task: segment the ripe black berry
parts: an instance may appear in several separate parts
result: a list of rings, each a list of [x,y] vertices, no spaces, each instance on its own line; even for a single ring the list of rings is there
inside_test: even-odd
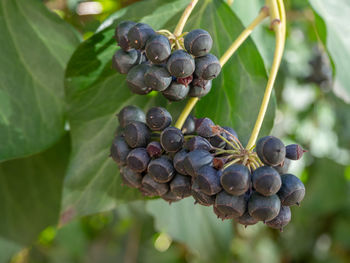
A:
[[[196,57],[203,56],[207,54],[211,49],[212,47],[213,41],[210,35],[207,31],[200,29],[196,29],[191,31],[184,37],[184,44],[187,51]]]
[[[243,215],[237,218],[236,219],[237,222],[245,226],[246,227],[250,225],[254,225],[259,222],[258,221],[258,220],[252,217],[248,212],[247,210]]]
[[[255,170],[252,175],[252,180],[254,189],[259,193],[265,196],[268,196],[276,194],[279,190],[282,184],[280,175],[279,174],[275,169],[269,166],[262,166]]]
[[[200,57],[196,58],[195,61],[195,74],[198,78],[206,80],[210,80],[216,78],[219,74],[221,70],[221,66],[219,61],[216,56],[215,56],[211,54],[207,54],[207,55]]]
[[[196,181],[192,184],[191,193],[192,195],[195,200],[195,203],[198,203],[204,206],[210,206],[214,204],[215,202],[215,195],[212,196],[204,194],[200,189]]]
[[[225,219],[230,219],[239,217],[243,215],[246,210],[246,203],[244,195],[239,196],[235,196],[231,195],[224,191],[222,191],[216,195],[215,204],[215,208],[223,215],[224,215]]]
[[[115,52],[112,60],[112,64],[113,68],[117,70],[119,73],[123,74],[127,74],[130,69],[135,65],[140,64],[141,60],[142,57],[140,52],[136,50],[125,51],[121,49]]]
[[[221,178],[221,184],[225,191],[233,195],[239,196],[243,194],[249,189],[251,180],[251,176],[247,167],[243,165],[238,164],[234,164],[226,168],[223,172]]]
[[[176,153],[173,159],[173,163],[175,168],[177,172],[183,175],[187,175],[187,174],[184,167],[184,160],[188,153],[187,150],[183,149],[182,150]]]
[[[182,199],[182,198],[178,196],[174,193],[170,191],[167,192],[167,193],[161,196],[162,199],[166,201],[170,204],[174,202],[176,202]]]
[[[120,126],[123,128],[125,128],[128,123],[136,121],[141,122],[145,122],[145,115],[143,111],[138,107],[136,106],[130,105],[125,107],[117,114]]]
[[[248,202],[248,211],[251,216],[260,221],[262,221],[266,222],[271,220],[277,216],[280,210],[281,203],[280,200],[277,195],[267,196],[260,195],[259,193],[255,192],[251,195],[251,196]]]
[[[197,171],[202,167],[207,165],[211,165],[213,160],[213,156],[207,151],[203,150],[195,150],[193,151],[188,153],[185,158],[183,163],[184,165],[185,170],[188,175],[195,176]]]
[[[149,142],[151,138],[151,133],[145,123],[141,122],[136,122],[136,121],[128,124],[125,128],[125,139],[129,146],[133,148],[142,147],[146,147]]]
[[[182,131],[184,135],[190,135],[194,133],[195,131],[195,120],[193,116],[191,115],[189,115],[186,120],[182,128]]]
[[[183,198],[187,197],[191,195],[191,179],[190,177],[179,174],[176,174],[173,179],[170,183],[170,188],[173,193],[178,196],[182,198]]]
[[[202,167],[196,172],[195,182],[196,181],[198,185],[200,190],[204,193],[208,195],[212,195],[216,194],[222,190],[222,188],[220,184],[220,178],[219,176],[220,174],[217,170],[210,166],[207,165]]]
[[[272,167],[276,170],[277,170],[280,175],[287,173],[290,165],[291,164],[291,160],[287,158],[285,158],[282,164]]]
[[[211,89],[212,85],[212,81],[210,80],[203,80],[204,84],[202,85],[198,84],[198,81],[193,81],[188,95],[191,97],[196,97],[200,98],[203,97],[209,93]]]
[[[301,146],[297,144],[286,145],[286,158],[293,160],[298,160],[302,157],[304,152],[305,152]]]
[[[144,76],[144,81],[147,87],[151,88],[152,90],[159,91],[163,91],[167,88],[168,88],[172,81],[172,77],[169,73],[164,67],[155,65],[152,65],[147,71]]]
[[[212,129],[215,125],[211,119],[207,118],[196,119],[196,131],[198,135],[203,137],[208,138],[214,136],[215,134]]]
[[[197,149],[197,150],[201,149],[202,150],[208,151],[212,150],[213,147],[212,146],[207,139],[204,138],[200,136],[194,136],[185,143],[185,149],[192,151]]]
[[[161,107],[153,107],[147,112],[146,117],[146,121],[148,126],[151,130],[158,131],[164,130],[166,128],[170,125],[172,121],[172,117],[171,115],[165,108]]]
[[[175,170],[173,166],[171,161],[166,157],[161,157],[151,161],[148,166],[148,173],[156,182],[161,183],[166,183],[170,181],[173,177],[175,173]]]
[[[154,35],[147,41],[145,50],[147,58],[152,62],[156,64],[158,64],[164,62],[170,56],[171,52],[171,47],[168,38],[162,35]]]
[[[155,32],[149,25],[141,23],[138,23],[135,25],[129,30],[128,35],[129,45],[134,48],[137,49],[143,49],[145,46],[148,39],[155,34]]]
[[[145,148],[137,148],[130,151],[130,152],[127,157],[127,166],[134,171],[140,173],[146,170],[148,165],[150,161],[150,158]]]
[[[294,175],[290,174],[285,174],[281,176],[282,181],[282,185],[278,193],[278,195],[281,200],[282,205],[287,206],[291,206],[297,204],[298,206],[303,199],[305,195],[305,187],[304,185],[299,178]]]
[[[153,197],[156,196],[162,196],[166,194],[168,192],[169,188],[168,184],[164,183],[159,183],[154,180],[150,175],[146,174],[143,178],[142,180],[142,184],[140,190],[145,196]]]
[[[179,151],[182,147],[183,146],[184,138],[182,133],[181,130],[178,129],[174,127],[169,127],[162,131],[162,132],[160,136],[160,142],[163,148],[164,149],[168,152],[175,152]]]
[[[279,213],[275,218],[270,221],[266,222],[266,225],[270,227],[276,229],[280,229],[278,230],[283,231],[283,228],[290,222],[291,218],[291,212],[290,207],[286,206],[282,206]]]
[[[265,164],[271,166],[275,166],[281,164],[285,158],[286,150],[284,145],[282,141],[279,139],[273,136],[267,136],[260,139],[259,139],[256,145],[256,151],[261,161]]]
[[[189,88],[184,85],[173,81],[168,88],[163,91],[162,92],[163,96],[169,100],[170,101],[179,101],[185,99],[189,91]]]
[[[135,22],[127,21],[121,21],[123,22],[119,23],[116,29],[115,34],[115,38],[118,43],[118,44],[124,51],[128,51],[130,48],[128,37],[128,33],[131,28],[136,24]]]
[[[138,173],[134,171],[128,167],[122,167],[120,171],[123,183],[128,186],[132,188],[137,188],[141,187],[142,178],[143,178],[141,173]]]
[[[173,52],[167,62],[167,68],[170,73],[174,76],[178,78],[183,78],[192,75],[195,70],[195,62],[191,55],[186,52],[182,50],[178,50]]]
[[[150,156],[152,158],[157,158],[161,156],[164,151],[161,146],[159,142],[153,141],[148,144],[146,148],[147,152]]]
[[[126,142],[122,136],[117,136],[113,141],[113,143],[110,149],[111,156],[114,161],[120,165],[125,165],[126,163],[126,158],[129,153],[131,150],[131,149]]]
[[[132,92],[136,94],[143,95],[148,94],[151,90],[151,88],[146,86],[144,76],[147,71],[150,67],[150,65],[146,64],[142,64],[134,66],[130,69],[127,75],[126,80],[128,86],[131,91]]]

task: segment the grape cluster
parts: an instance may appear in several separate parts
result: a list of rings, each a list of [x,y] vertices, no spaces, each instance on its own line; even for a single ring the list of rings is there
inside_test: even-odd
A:
[[[112,61],[112,65],[120,74],[127,74],[126,81],[131,92],[142,95],[147,94],[153,90],[160,92],[170,101],[179,101],[188,97],[203,97],[209,92],[212,86],[212,80],[218,76],[221,70],[221,66],[217,57],[210,53],[213,42],[210,34],[206,31],[201,29],[197,29],[179,37],[174,36],[169,32],[165,30],[156,32],[147,24],[128,21],[124,21],[118,24],[115,33],[115,38],[118,44],[121,48],[114,54]]]
[[[208,118],[196,119],[190,115],[187,119],[182,130],[172,127],[172,117],[168,111],[161,107],[152,107],[146,114],[139,108],[135,106],[127,106],[119,112],[118,117],[120,126],[111,147],[111,157],[119,166],[122,179],[125,185],[134,188],[138,188],[143,195],[151,197],[158,196],[171,203],[192,195],[198,205],[213,206],[213,210],[217,217],[223,219],[233,219],[245,226],[255,224],[260,221],[273,228],[282,229],[291,219],[291,211],[289,207],[293,205],[299,205],[305,194],[305,188],[302,182],[294,175],[287,173],[291,160],[299,160],[305,151],[297,144],[285,146],[277,137],[269,136],[261,138],[256,145],[256,152],[251,153],[252,158],[245,159],[245,151],[239,141],[235,130],[230,127],[218,127]]]

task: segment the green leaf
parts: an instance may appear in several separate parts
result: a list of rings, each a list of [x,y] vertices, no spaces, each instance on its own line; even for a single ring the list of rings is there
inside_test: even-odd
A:
[[[0,41],[1,45],[0,68],[0,139],[1,143],[0,154],[0,161],[26,156],[46,149],[58,141],[64,133],[64,92],[63,81],[64,71],[67,62],[78,42],[77,35],[66,23],[53,13],[49,12],[40,1],[32,0],[21,1],[17,0],[10,1],[6,0],[0,0]]]
[[[4,263],[9,262],[11,258],[13,255],[21,250],[22,246],[15,242],[12,242],[7,240],[0,237],[0,263]]]
[[[13,160],[5,162],[0,165],[0,238],[10,244],[15,244],[19,246],[27,245],[34,241],[42,230],[49,225],[53,225],[57,223],[59,214],[64,175],[68,164],[69,151],[70,149],[68,136],[65,136],[63,140],[58,144],[43,153],[26,158]]]
[[[66,72],[66,92],[68,96],[69,112],[69,118],[72,135],[73,151],[64,190],[63,211],[64,222],[76,216],[99,212],[113,208],[116,204],[116,200],[123,201],[139,197],[138,191],[119,186],[121,181],[118,175],[118,169],[114,162],[108,158],[109,150],[117,124],[116,114],[124,105],[135,104],[147,109],[153,105],[167,105],[162,96],[143,96],[131,94],[125,83],[125,76],[118,74],[111,69],[111,59],[117,48],[113,39],[115,24],[124,19],[146,22],[158,30],[162,28],[174,29],[178,20],[189,1],[185,0],[171,1],[151,0],[146,2],[140,2],[120,11],[112,17],[117,19],[112,27],[108,27],[97,33],[93,37],[81,44],[72,57]],[[221,125],[234,125],[242,140],[246,141],[252,129],[259,110],[257,106],[261,102],[267,78],[262,59],[252,41],[248,40],[225,66],[219,78],[215,80],[212,92],[206,97],[201,99],[196,108],[197,116],[208,116]],[[193,12],[185,29],[204,28],[212,34],[215,44],[212,52],[218,56],[222,55],[241,31],[244,28],[225,2],[217,0],[200,1]],[[274,113],[274,107],[270,107],[262,134],[266,134],[272,126]],[[183,107],[185,102],[171,104],[169,108],[175,117]],[[106,21],[107,26],[111,20]]]
[[[201,262],[225,262],[230,253],[231,240],[233,236],[232,224],[231,220],[222,221],[217,218],[213,211],[212,207],[206,207],[199,205],[194,205],[194,200],[190,197],[174,203],[170,205],[162,199],[147,202],[146,209],[155,219],[155,226],[158,231],[167,233],[175,240],[186,244],[195,254],[201,258]]]
[[[343,25],[347,25],[349,21],[350,6],[350,2],[346,0],[333,1],[323,0],[309,0],[313,8],[324,21],[326,25],[327,33],[326,42],[326,46],[334,64],[335,69],[334,78],[334,92],[347,103],[350,103],[350,85],[349,87],[350,77],[347,71],[348,67],[348,62],[350,59],[350,48],[348,38],[350,34],[350,28]],[[324,39],[324,24],[319,21],[316,25],[321,33],[321,39]]]

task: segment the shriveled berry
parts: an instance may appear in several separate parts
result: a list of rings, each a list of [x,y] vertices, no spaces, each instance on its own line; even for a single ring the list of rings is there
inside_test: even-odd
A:
[[[147,42],[146,45],[145,49],[147,58],[152,62],[156,64],[159,64],[167,60],[168,58],[171,54],[171,47],[168,38],[162,35],[157,34],[152,36],[151,36]]]
[[[172,53],[167,62],[167,68],[171,75],[180,78],[188,77],[188,76],[192,75],[195,70],[195,62],[191,55],[186,52],[182,50],[177,50]]]
[[[128,35],[129,45],[134,48],[137,49],[143,49],[145,46],[148,39],[154,35],[155,35],[155,31],[148,25],[143,23],[138,23],[135,25],[129,30]]]
[[[130,152],[127,157],[127,166],[131,169],[136,172],[141,173],[146,170],[148,165],[150,161],[150,157],[147,152],[145,148],[137,148],[130,151]]]
[[[135,65],[139,64],[141,60],[141,54],[139,51],[135,50],[125,51],[121,49],[114,54],[112,61],[112,67],[122,74],[127,74],[130,69]]]
[[[212,196],[204,194],[199,188],[198,184],[195,181],[192,185],[191,192],[192,195],[195,200],[195,204],[198,203],[201,205],[206,206],[210,206],[214,204],[215,202],[215,195],[212,195]]]
[[[191,195],[191,179],[190,177],[179,174],[176,174],[173,179],[170,183],[170,188],[173,193],[178,196],[182,198],[183,198],[187,197]]]
[[[180,196],[174,195],[176,194],[170,191],[167,192],[167,193],[161,196],[162,199],[166,201],[170,204],[174,202],[176,202],[182,199]]]
[[[196,57],[204,56],[204,55],[208,54],[212,47],[213,41],[210,35],[207,31],[200,29],[196,29],[191,31],[184,37],[184,44],[187,51]]]
[[[122,167],[120,171],[123,183],[128,186],[132,188],[137,188],[141,187],[142,178],[143,178],[141,173],[138,173],[134,171],[128,167]]]
[[[123,128],[125,128],[128,123],[136,121],[141,122],[146,122],[146,118],[144,113],[139,107],[131,105],[125,107],[117,114],[120,126]]]
[[[275,166],[280,164],[284,161],[286,152],[285,146],[281,140],[273,136],[267,136],[258,140],[258,141],[256,145],[256,151],[261,161],[265,164],[271,166]]]
[[[244,195],[239,196],[235,196],[231,195],[224,191],[222,191],[216,195],[215,204],[216,209],[228,219],[236,218],[243,215],[246,210],[246,202],[244,196]]]
[[[201,85],[195,84],[199,82],[197,81],[198,82],[193,81],[188,94],[191,97],[196,97],[201,98],[208,94],[210,91],[212,87],[212,81],[210,80],[205,80],[205,84],[203,85]]]
[[[221,66],[219,61],[217,57],[212,54],[207,54],[207,55],[200,57],[196,58],[195,61],[195,74],[198,78],[206,80],[210,80],[215,78],[219,75],[221,70]]]
[[[258,221],[258,220],[252,217],[248,212],[247,210],[244,214],[236,219],[237,222],[245,226],[246,227],[250,225],[254,225],[259,222]]]
[[[185,148],[190,151],[196,150],[196,149],[200,150],[199,149],[207,151],[209,151],[213,149],[212,145],[210,144],[208,140],[200,136],[194,136],[185,143]]]
[[[305,151],[300,145],[296,144],[286,145],[286,158],[293,160],[299,160],[303,155],[303,154]]]
[[[162,66],[152,65],[147,71],[144,76],[144,81],[147,87],[151,88],[152,90],[159,91],[163,91],[168,88],[172,81],[172,77],[168,71],[163,67]]]
[[[126,142],[122,136],[117,136],[113,141],[113,143],[110,149],[111,156],[114,161],[120,165],[125,165],[126,163],[126,158],[129,153],[131,150],[131,149]]]
[[[119,23],[115,31],[115,38],[118,44],[124,51],[128,51],[130,48],[129,42],[128,35],[129,30],[136,24],[135,22],[127,21],[123,21]]]
[[[290,164],[291,164],[291,160],[287,158],[285,158],[282,164],[275,166],[272,167],[280,174],[280,175],[285,174],[288,172]]]
[[[251,178],[250,172],[246,166],[239,164],[235,164],[226,168],[223,172],[223,173],[221,177],[221,184],[225,191],[232,195],[239,196],[243,194],[249,189]]]
[[[270,221],[266,222],[266,225],[270,227],[276,229],[280,229],[278,230],[283,231],[283,229],[291,220],[291,212],[290,207],[286,206],[282,206],[279,213],[275,218]]]
[[[171,161],[167,158],[165,157],[161,157],[151,161],[148,166],[148,173],[156,182],[161,183],[166,183],[170,181],[173,177],[175,174],[175,170],[173,166]]]
[[[188,153],[188,151],[184,149],[182,149],[182,150],[176,153],[173,159],[173,163],[175,168],[177,172],[183,175],[187,175],[187,174],[184,167],[184,160]]]
[[[163,91],[162,92],[163,96],[169,100],[170,101],[179,101],[185,99],[189,91],[189,87],[187,87],[184,85],[173,81],[168,88]]]
[[[207,118],[196,119],[196,131],[198,135],[203,137],[208,138],[214,136],[215,134],[212,129],[215,125],[211,119]]]
[[[207,151],[203,150],[195,150],[193,151],[188,153],[185,158],[183,164],[184,162],[184,167],[187,174],[193,176],[195,176],[197,171],[202,167],[207,165],[211,165],[213,160],[213,156]]]
[[[175,152],[179,151],[182,147],[184,142],[184,137],[181,131],[181,130],[178,129],[174,127],[169,127],[165,129],[161,132],[160,138],[160,142],[163,148],[164,149],[168,152]]]
[[[170,125],[172,121],[172,117],[171,115],[165,108],[161,107],[151,107],[153,108],[149,109],[146,115],[146,121],[148,126],[151,130],[158,131],[164,130],[166,128]]]
[[[248,211],[251,216],[256,219],[260,221],[266,222],[271,220],[277,216],[280,210],[281,203],[280,200],[277,195],[265,196],[258,194],[260,193],[254,192],[251,196],[248,202]]]
[[[197,182],[200,190],[204,193],[208,195],[213,195],[219,193],[222,189],[220,182],[220,174],[217,170],[210,166],[206,165],[206,166],[201,167],[196,173],[195,181]]]
[[[279,190],[281,186],[282,183],[281,178],[278,172],[273,168],[269,166],[262,166],[255,170],[252,175],[252,180],[254,189],[259,193],[265,196],[268,196],[276,194]]]
[[[142,180],[142,184],[140,190],[141,191],[143,195],[151,197],[158,196],[162,196],[166,194],[169,190],[169,185],[165,183],[159,183],[154,180],[150,175],[146,174],[143,178]]]
[[[299,178],[294,175],[290,174],[285,174],[281,176],[282,181],[282,185],[278,193],[278,195],[281,200],[282,205],[285,206],[291,206],[297,204],[298,206],[303,199],[305,195],[305,187],[304,185]]]
[[[191,115],[189,115],[186,120],[182,128],[182,131],[184,135],[189,135],[194,133],[195,131],[195,120],[193,116]]]
[[[146,85],[144,76],[147,71],[150,67],[150,65],[146,64],[142,64],[134,66],[130,69],[127,75],[126,80],[128,86],[131,91],[132,92],[136,94],[143,95],[148,94],[151,90],[151,88]]]
[[[161,156],[164,151],[161,146],[159,142],[153,141],[148,144],[146,148],[148,153],[149,154],[151,158],[157,158]]]
[[[129,146],[133,148],[142,147],[146,147],[149,142],[151,138],[151,133],[146,124],[142,122],[138,122],[134,121],[126,125],[125,130],[125,139]]]

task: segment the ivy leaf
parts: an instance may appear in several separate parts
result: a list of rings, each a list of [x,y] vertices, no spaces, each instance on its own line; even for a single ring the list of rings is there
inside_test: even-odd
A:
[[[120,186],[121,182],[116,164],[108,157],[115,130],[117,126],[116,113],[123,107],[129,104],[136,104],[146,110],[153,105],[164,106],[168,104],[161,95],[155,96],[151,95],[145,96],[131,94],[125,83],[125,77],[111,69],[111,59],[117,47],[113,38],[116,23],[125,20],[141,21],[149,24],[157,30],[163,28],[173,30],[184,9],[190,1],[186,0],[169,1],[151,0],[146,2],[140,2],[121,10],[111,17],[117,18],[113,25],[108,27],[112,20],[107,20],[103,27],[102,31],[97,32],[92,38],[82,43],[72,57],[66,72],[66,93],[68,98],[70,127],[72,132],[73,152],[65,184],[62,217],[62,223],[66,222],[74,217],[107,210],[115,207],[116,203],[141,197],[137,191]],[[217,123],[221,125],[233,125],[245,143],[252,129],[259,110],[256,106],[260,104],[267,79],[263,61],[252,41],[248,40],[225,66],[219,78],[214,81],[213,88],[210,94],[200,100],[196,108],[196,116],[209,116]],[[209,31],[213,37],[215,44],[212,52],[218,56],[222,55],[243,29],[242,25],[232,11],[224,1],[214,0],[206,0],[198,3],[191,16],[185,29],[203,28]],[[265,125],[262,133],[267,133],[272,126],[274,113],[273,102],[265,121]],[[168,107],[175,117],[183,107],[186,102],[173,103]]]
[[[0,161],[21,157],[45,150],[59,140],[64,133],[64,96],[63,77],[66,64],[79,41],[75,32],[61,19],[56,15],[48,11],[41,1],[31,0],[21,1],[15,0],[11,1],[5,0],[0,0],[0,41],[1,45],[0,68],[0,139],[1,143],[0,152]]]
[[[212,210],[212,207],[207,207],[199,205],[194,205],[194,201],[193,198],[187,198],[177,202],[173,203],[170,205],[162,199],[147,202],[146,209],[155,219],[155,226],[158,231],[168,233],[174,240],[186,243],[193,252],[201,258],[201,261],[210,262],[226,262],[227,258],[226,258],[230,253],[230,242],[233,236],[232,231],[232,224],[231,220],[222,221],[218,219]]]
[[[350,59],[350,50],[349,43],[350,27],[344,26],[349,21],[350,5],[349,1],[345,0],[334,1],[320,0],[309,0],[311,5],[317,14],[322,17],[326,26],[326,40],[325,38],[324,25],[318,17],[316,20],[316,25],[321,34],[321,40],[325,41],[325,44],[334,64],[335,69],[334,76],[334,93],[348,103],[350,103],[350,85],[349,87],[350,77],[346,69],[348,68],[348,62]]]
[[[57,224],[59,215],[63,183],[65,172],[67,167],[70,148],[69,136],[65,136],[57,145],[42,153],[30,157],[8,161],[0,164],[0,243],[7,247],[13,253],[21,247],[28,245],[34,241],[42,230],[48,226]]]

